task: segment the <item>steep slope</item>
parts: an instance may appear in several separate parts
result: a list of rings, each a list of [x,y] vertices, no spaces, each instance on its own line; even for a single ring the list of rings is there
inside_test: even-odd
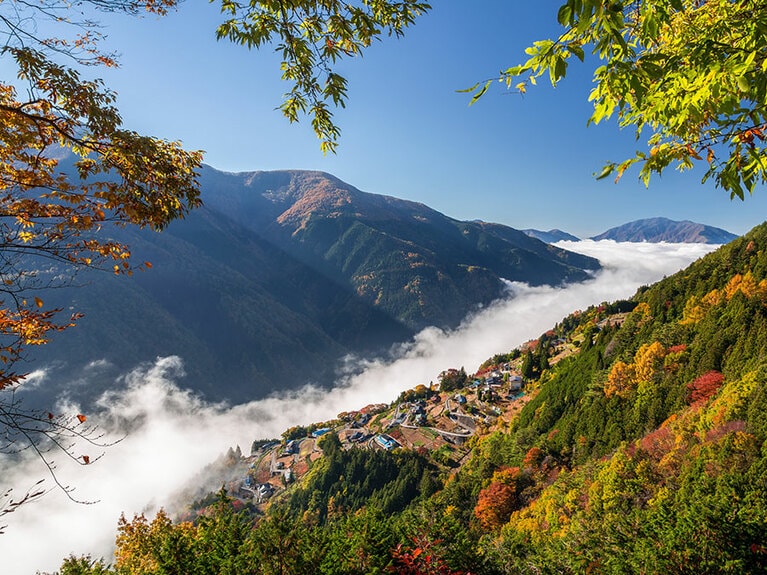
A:
[[[506,226],[453,220],[421,204],[362,192],[325,173],[292,171],[227,174],[208,169],[203,176],[207,203],[334,280],[351,287],[364,299],[415,330],[429,325],[455,326],[469,311],[504,295],[503,279],[537,284],[558,284],[586,279],[588,270],[599,269],[597,260],[546,245]]]
[[[266,504],[241,492],[233,502],[223,490],[194,504],[200,512],[199,527],[170,523],[162,511],[148,530],[143,515],[118,539],[118,551],[143,564],[169,559],[166,550],[184,540],[181,558],[188,570],[267,561],[278,544],[291,541],[279,564],[295,572],[334,575],[362,571],[494,575],[501,573],[654,573],[759,574],[767,572],[767,251],[767,223],[674,275],[639,291],[630,301],[605,303],[571,314],[534,342],[488,360],[462,390],[448,385],[450,372],[441,375],[439,391],[423,385],[404,392],[392,405],[373,406],[340,415],[338,420],[286,430],[282,438],[298,446],[295,450],[267,440],[254,442],[254,455],[240,460],[234,452],[219,465],[228,476],[239,465],[241,479],[228,486],[270,482],[274,496]],[[276,459],[290,467],[294,483],[277,485],[272,468]],[[228,542],[225,556],[210,547],[210,540]],[[527,374],[521,393],[518,373]],[[360,448],[358,440],[375,437]]]
[[[767,223],[673,276],[640,291],[632,300],[599,305],[571,315],[533,343],[489,359],[474,377],[481,381],[463,389],[447,388],[447,376],[442,377],[440,391],[421,386],[403,393],[393,405],[371,406],[324,423],[320,440],[308,434],[321,424],[287,429],[282,438],[297,440],[298,450],[285,455],[279,442],[258,441],[253,456],[227,465],[239,465],[248,482],[271,482],[273,458],[298,470],[298,477],[266,503],[245,498],[233,503],[223,493],[199,501],[203,528],[182,533],[183,525],[150,530],[153,545],[131,546],[133,529],[118,544],[147,562],[186,535],[189,564],[225,564],[207,543],[213,536],[232,543],[226,559],[250,563],[266,557],[277,541],[294,542],[281,560],[295,572],[334,575],[362,571],[494,575],[501,573],[655,573],[759,574],[767,572],[767,321]],[[462,447],[433,430],[453,428],[452,438],[476,435]],[[523,395],[511,389],[517,372],[528,373]],[[376,437],[361,448],[354,437]],[[506,370],[508,383],[492,373]]]
[[[495,564],[513,572],[665,573],[669,572],[762,573],[767,569],[767,450],[767,428],[764,424],[767,391],[767,224],[762,225],[675,275],[640,291],[631,302],[597,306],[566,318],[550,336],[540,338],[534,356],[548,349],[547,337],[567,338],[581,351],[559,362],[540,382],[509,431],[496,431],[477,443],[473,457],[439,497],[442,510],[462,505],[464,522],[479,521],[484,527],[475,533],[478,548],[493,552]]]
[[[657,242],[725,244],[735,239],[737,236],[722,229],[689,221],[675,221],[662,217],[637,220],[612,228],[601,234],[589,239],[598,240],[608,239],[623,242]]]
[[[216,400],[245,401],[311,382],[331,385],[337,359],[348,353],[375,353],[385,350],[393,343],[410,338],[412,331],[359,299],[352,291],[333,282],[224,216],[203,207],[160,234],[122,230],[119,237],[130,245],[138,261],[150,260],[154,268],[129,278],[117,278],[109,274],[89,274],[81,287],[54,290],[44,296],[45,302],[82,311],[85,315],[77,327],[60,334],[36,356],[44,365],[59,365],[59,372],[71,375],[75,369],[92,361],[107,360],[114,367],[100,376],[90,370],[88,392],[93,395],[101,385],[108,386],[117,373],[159,356],[176,355],[182,357],[187,374],[181,383]],[[60,376],[61,388],[74,392],[66,378]],[[45,387],[50,393],[60,390],[54,385]]]

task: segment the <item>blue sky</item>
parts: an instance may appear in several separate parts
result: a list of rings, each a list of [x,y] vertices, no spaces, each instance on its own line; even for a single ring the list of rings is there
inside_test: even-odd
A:
[[[126,127],[166,138],[182,140],[187,148],[206,150],[205,162],[221,170],[317,169],[331,173],[362,190],[422,202],[454,218],[492,220],[518,228],[563,229],[584,238],[637,218],[660,216],[698,221],[742,233],[764,220],[767,204],[767,189],[741,203],[711,185],[701,185],[699,175],[669,172],[646,188],[629,172],[618,185],[592,178],[606,160],[621,160],[642,144],[612,123],[586,128],[591,72],[587,66],[571,64],[567,80],[555,89],[541,84],[524,97],[506,92],[500,85],[471,108],[466,95],[455,92],[523,60],[525,47],[534,40],[557,35],[556,0],[529,2],[505,0],[434,0],[434,8],[401,39],[384,39],[361,58],[343,63],[338,70],[349,79],[350,97],[347,108],[335,114],[343,132],[337,155],[323,156],[308,120],[292,126],[275,109],[287,87],[279,78],[279,61],[269,48],[256,52],[215,39],[215,27],[221,19],[216,3],[185,2],[178,11],[164,18],[104,17],[109,46],[121,53],[121,68],[103,77],[116,92]]]

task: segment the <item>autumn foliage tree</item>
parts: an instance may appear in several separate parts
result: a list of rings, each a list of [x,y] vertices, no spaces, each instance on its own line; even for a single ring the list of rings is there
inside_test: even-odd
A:
[[[667,352],[663,345],[658,342],[641,345],[634,356],[633,362],[627,363],[619,360],[614,363],[611,368],[604,386],[604,392],[606,397],[618,396],[624,398],[628,397],[640,384],[651,385],[659,374],[663,372],[665,359]]]
[[[453,570],[441,556],[436,545],[425,536],[414,537],[412,546],[398,545],[392,550],[392,563],[386,571],[400,575],[472,575],[467,572]]]
[[[724,377],[722,373],[712,370],[700,376],[688,384],[689,400],[691,405],[700,405],[704,403],[709,399],[715,395],[724,382]]]
[[[489,485],[481,490],[473,513],[483,528],[489,530],[498,529],[506,523],[513,512],[521,508],[523,503],[521,496],[521,491],[531,483],[529,474],[518,467],[502,468],[494,473]]]
[[[51,333],[73,326],[79,314],[64,315],[62,310],[48,308],[37,289],[66,284],[79,269],[96,268],[120,275],[150,265],[132,262],[129,247],[105,237],[105,225],[133,225],[159,230],[200,204],[197,171],[202,159],[201,152],[185,152],[179,143],[161,140],[126,129],[115,105],[117,97],[99,80],[86,79],[82,71],[117,66],[115,58],[99,49],[100,32],[89,12],[103,10],[135,15],[145,11],[161,15],[176,5],[176,0],[85,0],[74,5],[63,0],[14,1],[0,2],[0,56],[8,69],[15,68],[16,78],[0,79],[0,428],[0,452],[11,453],[28,450],[38,453],[52,470],[45,450],[56,447],[83,465],[96,458],[73,451],[71,444],[79,440],[99,444],[98,432],[86,425],[83,417],[24,410],[14,392],[26,377],[21,361],[30,347],[45,344]],[[0,502],[0,509],[10,511],[32,494]],[[43,36],[42,30],[55,30],[57,36]]]
[[[636,386],[636,370],[633,363],[628,363],[618,360],[612,366],[606,382],[604,386],[604,395],[609,398],[614,396],[623,397],[627,397]]]

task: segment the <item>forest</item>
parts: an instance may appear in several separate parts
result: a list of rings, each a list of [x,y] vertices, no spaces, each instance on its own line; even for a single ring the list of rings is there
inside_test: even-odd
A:
[[[272,501],[263,515],[221,490],[194,520],[176,522],[163,511],[151,519],[142,515],[119,519],[114,558],[71,557],[64,559],[59,574],[307,574],[400,573],[425,574],[598,573],[763,573],[767,567],[767,385],[767,223],[676,274],[641,290],[629,301],[607,303],[570,314],[523,353],[516,349],[489,359],[483,369],[501,360],[535,365],[526,390],[532,398],[511,422],[502,421],[472,438],[470,457],[458,468],[444,465],[427,450],[343,449],[334,432],[319,440],[323,455],[303,478]],[[574,342],[578,352],[547,366],[555,338]]]

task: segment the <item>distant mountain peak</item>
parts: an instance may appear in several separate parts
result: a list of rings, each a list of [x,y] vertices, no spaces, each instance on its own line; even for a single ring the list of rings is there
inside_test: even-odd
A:
[[[739,237],[723,229],[694,222],[688,220],[676,221],[663,217],[653,217],[634,221],[612,228],[601,234],[589,238],[596,241],[606,239],[623,242],[644,242],[657,243],[661,242],[678,243],[692,243],[725,244]]]
[[[543,231],[535,229],[528,229],[520,230],[524,233],[529,236],[550,244],[560,241],[580,241],[580,238],[556,228],[547,231]]]
[[[327,217],[335,217],[339,215],[341,210],[352,203],[352,190],[341,188],[328,179],[314,181],[311,186],[304,189],[302,194],[293,202],[291,206],[278,217],[276,221],[281,224],[303,222],[313,214],[321,214]]]

